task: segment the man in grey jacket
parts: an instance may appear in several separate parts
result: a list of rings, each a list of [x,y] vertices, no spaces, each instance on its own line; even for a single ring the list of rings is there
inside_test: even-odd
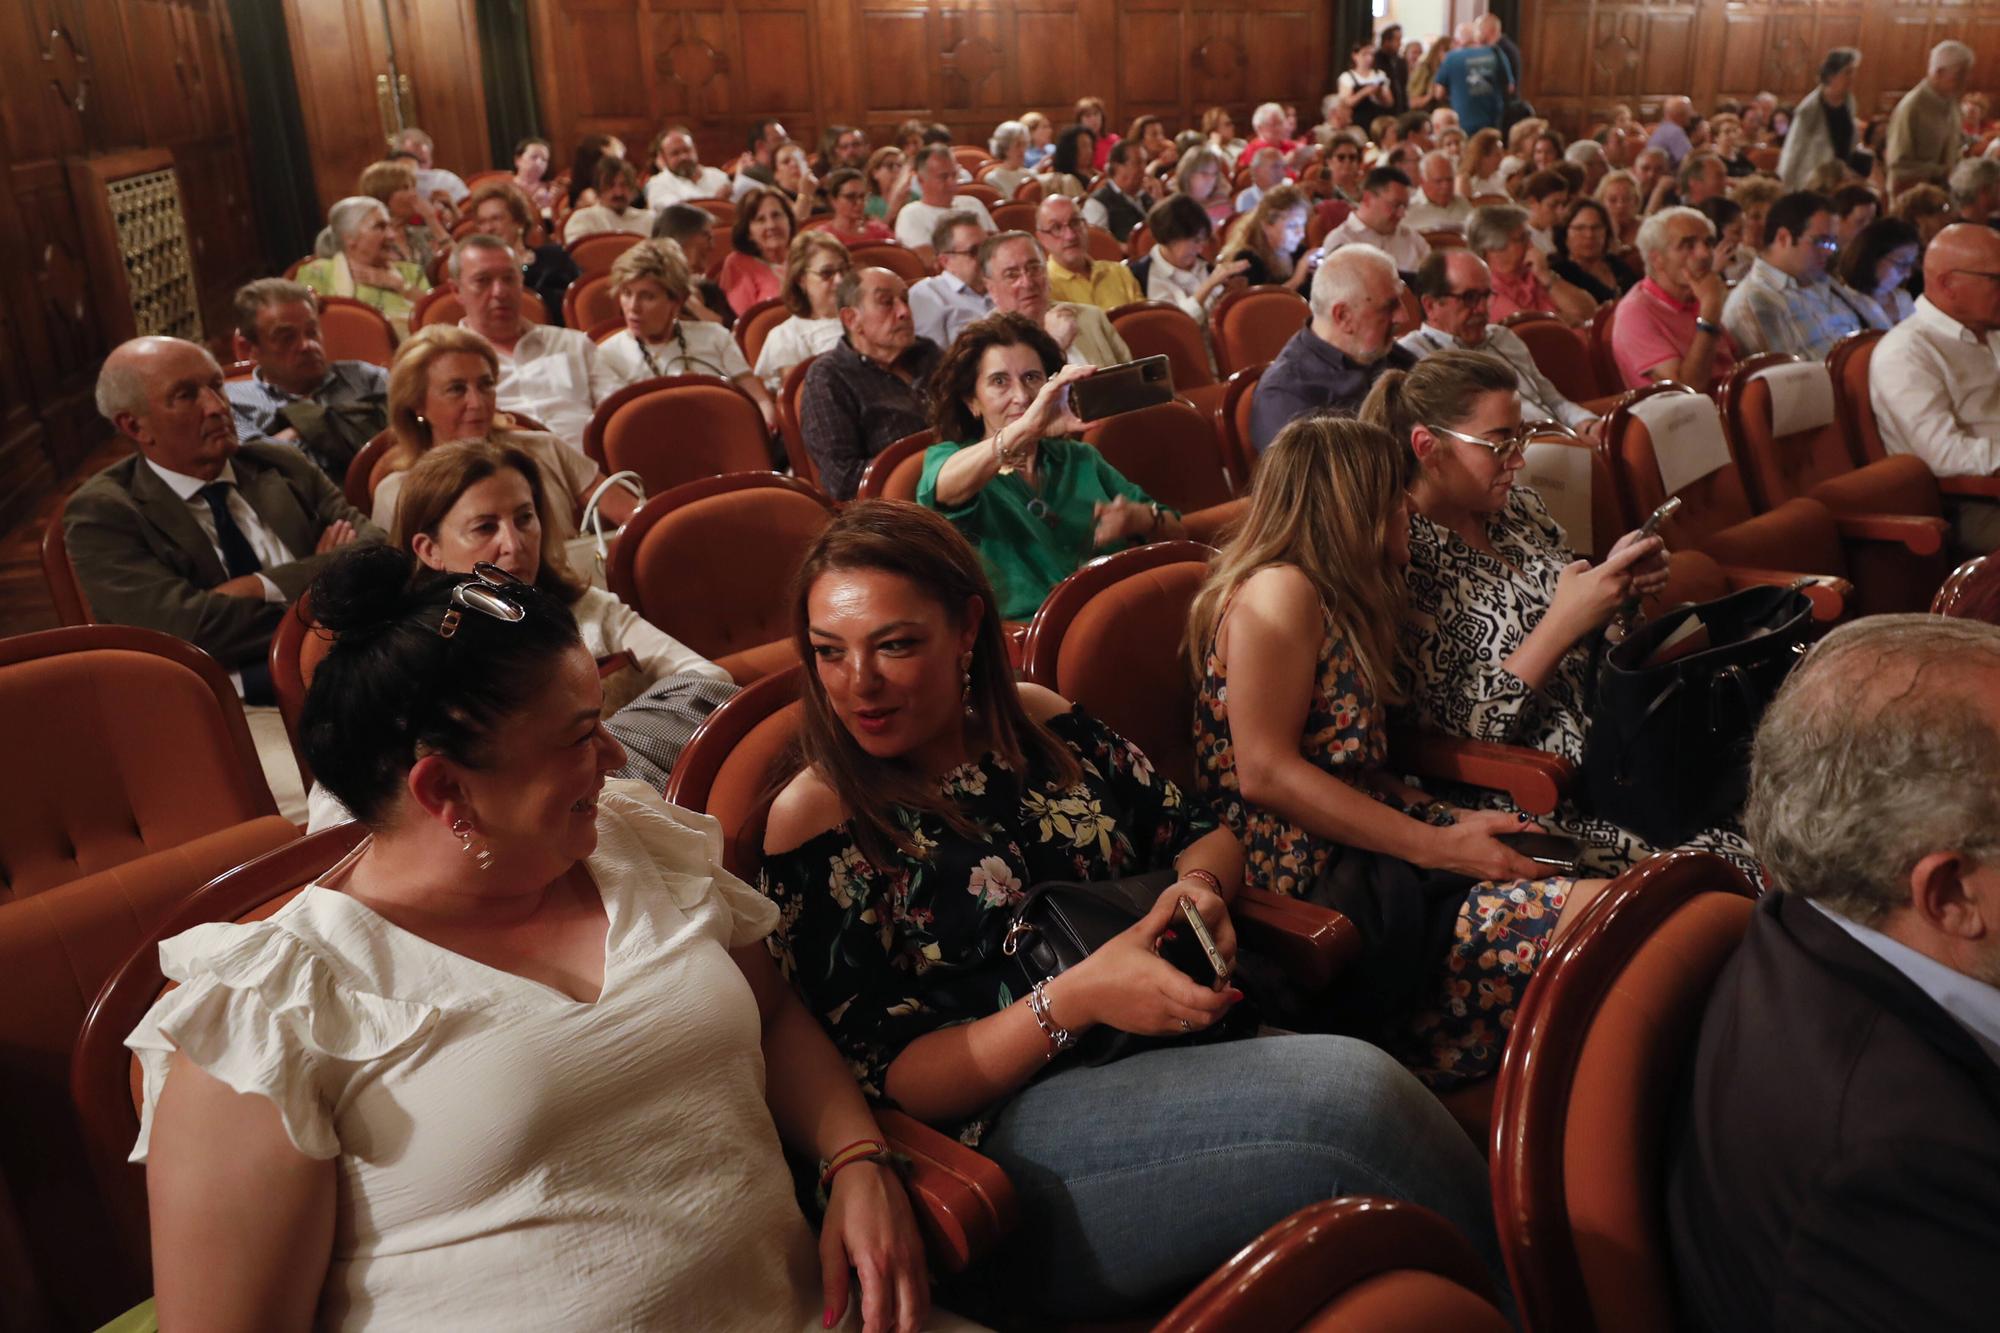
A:
[[[1793,113],[1777,171],[1788,192],[1804,190],[1813,172],[1827,160],[1849,160],[1856,143],[1856,130],[1850,93],[1862,57],[1860,51],[1849,46],[1831,49],[1822,62],[1818,86],[1801,99]]]

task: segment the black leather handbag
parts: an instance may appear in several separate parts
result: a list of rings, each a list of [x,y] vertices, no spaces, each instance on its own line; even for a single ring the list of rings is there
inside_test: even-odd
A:
[[[1756,587],[1706,603],[1680,608],[1640,627],[1601,655],[1581,771],[1586,808],[1664,849],[1679,845],[1695,834],[1739,815],[1746,799],[1752,740],[1765,708],[1812,640],[1811,601],[1798,587]],[[1654,664],[1655,653],[1695,617],[1706,630],[1706,647]]]
[[[1177,871],[1169,867],[1111,881],[1049,881],[1033,886],[1016,906],[1002,946],[1002,953],[1016,964],[1024,991],[1071,968],[1147,915],[1163,892],[1178,879]],[[1077,1041],[1076,1056],[1089,1065],[1104,1064],[1144,1050],[1225,1040],[1254,1033],[1259,1022],[1254,1005],[1246,997],[1210,1028],[1182,1036],[1145,1037],[1100,1025]]]

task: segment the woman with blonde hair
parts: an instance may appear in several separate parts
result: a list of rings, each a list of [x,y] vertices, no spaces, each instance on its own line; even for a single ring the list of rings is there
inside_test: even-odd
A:
[[[1661,538],[1627,532],[1596,567],[1578,558],[1537,493],[1516,483],[1529,437],[1512,368],[1488,353],[1451,349],[1426,358],[1411,370],[1384,373],[1361,408],[1361,419],[1384,428],[1414,460],[1409,529],[1409,603],[1400,619],[1404,694],[1411,719],[1424,728],[1471,739],[1528,746],[1581,762],[1587,726],[1590,669],[1605,626],[1627,601],[1656,593],[1667,585],[1668,558]],[[1599,873],[1616,874],[1655,850],[1634,834],[1565,803],[1547,823],[1583,845],[1582,864]],[[1701,834],[1696,844],[1750,862],[1749,850],[1737,832],[1724,829]]]
[[[626,326],[598,346],[598,362],[610,368],[624,385],[667,376],[707,375],[731,381],[756,401],[768,429],[775,429],[776,407],[764,385],[751,370],[729,330],[718,324],[682,316],[694,287],[683,250],[672,240],[652,239],[631,246],[616,259],[609,273]]]
[[[1025,164],[1032,171],[1039,171],[1052,151],[1056,129],[1049,117],[1040,111],[1027,111],[1020,116],[1019,122],[1027,132],[1028,140],[1024,155]]]
[[[1219,269],[1240,258],[1249,261],[1242,274],[1247,286],[1278,284],[1299,292],[1309,280],[1314,265],[1297,258],[1305,240],[1309,206],[1307,197],[1298,186],[1282,185],[1264,193],[1251,213],[1240,216],[1232,225],[1215,265]]]
[[[1638,230],[1642,222],[1640,188],[1637,177],[1631,171],[1620,168],[1607,173],[1600,182],[1594,196],[1604,208],[1610,220],[1611,232],[1607,248],[1612,252],[1622,254],[1634,253]]]
[[[824,231],[807,231],[794,238],[780,295],[791,316],[771,330],[760,350],[754,374],[772,394],[778,392],[787,373],[797,364],[833,349],[844,336],[836,299],[839,282],[853,266],[849,250],[839,239]]]
[[[1469,200],[1476,201],[1482,198],[1507,195],[1501,134],[1499,130],[1490,127],[1474,132],[1461,151],[1457,193]]]
[[[1526,816],[1454,808],[1398,780],[1388,766],[1385,705],[1401,702],[1396,666],[1408,544],[1409,452],[1378,426],[1323,416],[1292,421],[1262,454],[1248,515],[1216,557],[1190,611],[1186,648],[1199,684],[1193,722],[1200,792],[1244,846],[1246,882],[1337,908],[1361,926],[1365,956],[1345,974],[1330,1012],[1379,1041],[1436,1090],[1492,1074],[1514,1009],[1545,944],[1603,882],[1543,877],[1536,864],[1498,839],[1534,828]]]
[[[491,344],[477,333],[454,324],[435,324],[418,331],[401,346],[391,367],[388,397],[390,428],[397,440],[384,463],[391,471],[374,489],[371,518],[383,530],[395,532],[402,491],[410,468],[434,446],[468,440],[490,440],[512,445],[533,459],[541,470],[547,501],[547,525],[560,541],[575,535],[583,506],[606,480],[597,465],[551,433],[518,429],[512,419],[499,412],[497,400],[498,358]],[[606,489],[599,507],[608,525],[621,525],[636,511],[638,499],[628,491],[615,486]]]

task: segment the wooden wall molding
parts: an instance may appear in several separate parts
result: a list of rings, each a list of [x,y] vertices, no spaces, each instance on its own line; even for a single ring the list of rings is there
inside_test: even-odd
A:
[[[1930,47],[1947,37],[1967,41],[1980,55],[1970,86],[1992,94],[2000,90],[2000,0],[1633,0],[1547,0],[1523,7],[1524,89],[1529,100],[1558,127],[1573,134],[1601,122],[1612,103],[1626,103],[1644,118],[1652,118],[1665,96],[1687,94],[1703,112],[1725,97],[1746,100],[1761,91],[1771,91],[1785,104],[1796,102],[1816,85],[1819,60],[1833,46],[1854,46],[1864,53],[1856,85],[1857,104],[1865,115],[1885,114],[1924,74]]]
[[[909,116],[943,122],[960,142],[983,144],[998,121],[1037,108],[1066,123],[1073,100],[1086,92],[1102,97],[1119,132],[1138,114],[1160,114],[1177,127],[1195,122],[1208,105],[1227,104],[1247,133],[1249,109],[1262,99],[1295,102],[1309,124],[1330,74],[1331,7],[1316,0],[862,0],[529,0],[538,97],[560,166],[586,133],[617,133],[636,156],[666,122],[683,122],[693,128],[704,161],[721,162],[739,153],[755,120],[779,118],[798,141],[813,145],[826,124],[863,125],[877,143]]]

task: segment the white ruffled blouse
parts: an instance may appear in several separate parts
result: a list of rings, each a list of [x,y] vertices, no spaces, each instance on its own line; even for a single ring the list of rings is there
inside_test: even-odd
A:
[[[301,1153],[338,1163],[335,1241],[317,1320],[319,1327],[406,1329],[688,1328],[766,1330],[820,1328],[817,1243],[799,1209],[766,1101],[758,1004],[727,950],[764,938],[779,916],[771,903],[723,869],[717,822],[667,805],[640,783],[610,783],[599,799],[599,847],[586,861],[608,913],[603,992],[592,1004],[433,944],[394,925],[350,895],[314,884],[266,921],[201,925],[161,944],[163,971],[182,985],[161,998],[127,1041],[144,1065],[144,1113],[133,1161],[146,1159],[154,1110],[175,1048],[233,1089],[269,1098]]]

